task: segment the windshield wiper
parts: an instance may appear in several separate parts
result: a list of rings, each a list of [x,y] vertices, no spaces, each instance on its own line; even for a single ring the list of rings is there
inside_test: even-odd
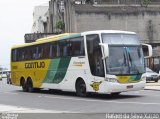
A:
[[[129,70],[130,68],[130,73],[133,72],[135,72],[139,74],[140,73],[136,64],[134,64],[130,54],[128,51],[128,55],[130,64],[129,68],[130,66]]]
[[[119,75],[126,74],[130,73],[129,72],[129,68],[127,64],[128,64],[127,59],[126,52],[127,51],[123,50],[123,62],[120,68],[120,70]],[[124,72],[124,73],[123,74],[123,72]]]

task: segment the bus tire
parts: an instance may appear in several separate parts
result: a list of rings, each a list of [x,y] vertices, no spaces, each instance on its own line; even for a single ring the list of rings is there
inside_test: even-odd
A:
[[[155,80],[155,82],[158,82],[158,80]]]
[[[33,88],[34,90],[34,92],[40,92],[41,88]]]
[[[28,91],[27,86],[27,82],[26,84],[25,79],[22,78],[20,84],[22,87],[23,92],[27,92]]]
[[[29,78],[27,81],[27,86],[28,92],[33,92],[34,90],[32,80]]]
[[[76,92],[77,96],[83,97],[87,96],[86,87],[86,85],[84,81],[82,80],[84,79],[79,79],[78,81],[77,79],[76,86]]]

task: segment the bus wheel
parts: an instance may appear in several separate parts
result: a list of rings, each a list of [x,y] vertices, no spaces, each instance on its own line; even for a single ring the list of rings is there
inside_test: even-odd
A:
[[[32,80],[30,78],[29,80],[28,78],[27,83],[28,92],[33,92],[34,91],[33,86]]]
[[[85,97],[87,95],[86,91],[86,87],[85,82],[81,79],[77,81],[79,82],[76,83],[76,92],[77,96]]]
[[[158,82],[158,80],[155,80],[155,82]]]
[[[41,89],[39,88],[33,88],[34,90],[34,92],[40,92]]]
[[[28,91],[27,86],[27,84],[24,79],[21,79],[21,84],[23,92],[27,92]]]

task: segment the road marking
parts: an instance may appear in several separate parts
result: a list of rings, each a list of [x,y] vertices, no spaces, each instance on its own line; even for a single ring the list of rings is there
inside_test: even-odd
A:
[[[15,106],[10,105],[6,105],[0,104],[0,113],[71,113],[67,111],[63,111],[51,110],[38,109],[32,108],[27,108]]]
[[[56,96],[58,97],[48,96],[43,96],[46,98],[58,99],[63,100],[67,100],[80,101],[93,102],[100,102],[111,103],[124,104],[132,104],[145,105],[160,105],[160,103],[156,103],[142,102],[127,102],[115,101],[111,101],[99,100],[89,99],[85,99],[79,98],[81,99],[76,98],[72,98],[60,97]]]
[[[9,94],[14,95],[18,95],[20,93],[8,92],[0,92],[0,94]]]
[[[8,92],[2,92],[6,94],[18,95],[18,93]]]

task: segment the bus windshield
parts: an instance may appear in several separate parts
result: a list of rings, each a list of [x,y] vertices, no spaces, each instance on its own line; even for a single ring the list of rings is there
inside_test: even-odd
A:
[[[119,75],[136,74],[140,74],[145,72],[145,68],[143,54],[142,50],[140,46],[126,46],[128,47],[120,46],[110,46],[109,49],[109,56],[110,57],[106,58],[107,69],[107,73],[112,74]]]
[[[141,74],[145,72],[145,68],[144,59],[142,48],[138,43],[138,41],[136,35],[126,35],[128,36],[123,35],[119,35],[120,37],[118,38],[120,38],[118,43],[116,42],[113,43],[114,40],[112,36],[112,39],[109,41],[112,41],[112,43],[110,42],[109,44],[108,40],[109,42],[108,38],[107,40],[105,39],[109,36],[106,37],[106,33],[104,38],[103,36],[102,38],[104,43],[108,43],[109,45],[109,57],[105,59],[106,61],[106,70],[108,74],[121,75],[128,75]],[[127,44],[123,43],[124,39],[122,41],[121,39],[122,37],[129,38],[128,40],[126,40],[128,43]],[[129,42],[130,40],[129,39],[133,39],[131,40],[132,43]],[[118,35],[113,35],[116,36],[116,40]],[[111,34],[109,37],[111,38]],[[135,42],[134,40],[135,37]]]

